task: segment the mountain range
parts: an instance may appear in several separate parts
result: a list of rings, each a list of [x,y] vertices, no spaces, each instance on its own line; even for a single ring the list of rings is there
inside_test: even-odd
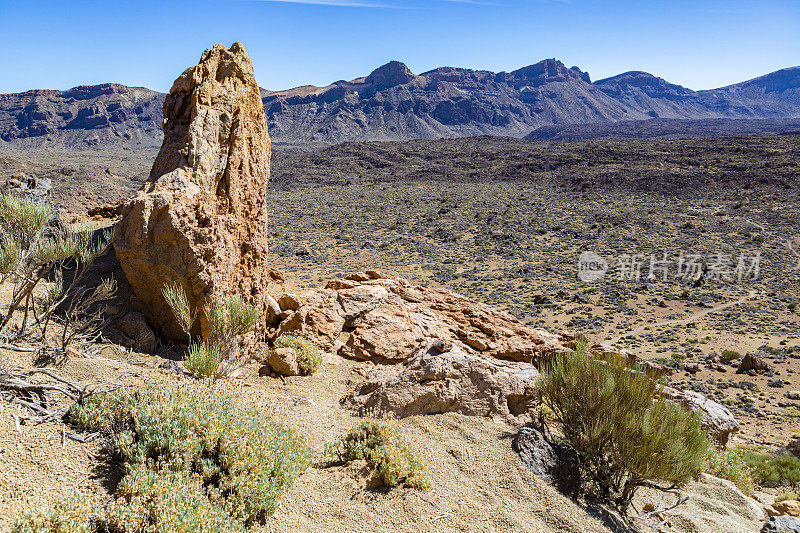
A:
[[[632,71],[593,82],[588,74],[577,67],[568,68],[557,59],[547,59],[509,73],[442,67],[417,75],[401,62],[393,61],[358,79],[336,82],[325,87],[304,86],[282,91],[261,90],[273,143],[281,146],[325,146],[350,141],[429,139],[485,135],[539,139],[582,138],[612,135],[623,130],[626,136],[662,136],[697,130],[715,134],[797,130],[800,117],[800,67],[787,68],[747,81],[712,90],[694,91],[642,71]],[[49,145],[77,148],[110,146],[159,146],[164,93],[110,83],[76,87],[66,91],[40,90],[0,95],[0,142],[26,147]]]

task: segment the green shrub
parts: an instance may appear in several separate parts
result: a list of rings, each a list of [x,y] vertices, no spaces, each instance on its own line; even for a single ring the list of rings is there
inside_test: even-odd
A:
[[[741,357],[741,353],[731,350],[722,350],[721,355],[722,359],[728,362],[732,361],[737,360]]]
[[[184,360],[185,367],[191,374],[198,378],[208,378],[214,380],[226,378],[232,370],[225,363],[221,350],[221,346],[217,343],[198,342],[189,345],[187,354]]]
[[[320,351],[311,341],[294,335],[284,334],[277,338],[274,344],[275,348],[287,347],[294,349],[297,355],[297,359],[298,365],[302,374],[307,375],[313,374],[320,367],[322,360],[322,355]]]
[[[741,448],[733,448],[725,450],[720,450],[715,447],[711,447],[708,456],[705,471],[710,474],[720,478],[732,481],[745,495],[752,495],[754,488],[754,479],[752,470],[745,460],[744,457],[745,450]]]
[[[779,496],[775,498],[775,502],[778,502],[790,500],[800,500],[800,494],[797,492],[789,492],[787,493],[783,493],[779,495]]]
[[[198,311],[192,308],[183,286],[175,284],[165,286],[161,292],[173,313],[178,324],[189,339],[189,349],[184,361],[188,371],[198,378],[208,378],[215,380],[227,377],[244,363],[241,357],[237,338],[254,328],[259,316],[256,306],[247,303],[239,296],[228,297],[224,302],[214,301],[203,306],[203,313],[210,326],[211,336],[193,343],[191,338],[192,330]]]
[[[666,490],[676,487],[702,472],[709,446],[708,435],[702,430],[699,416],[674,402],[658,398],[658,380],[649,373],[633,371],[620,356],[610,356],[601,360],[588,355],[585,340],[577,343],[575,351],[557,356],[541,368],[543,375],[537,388],[538,396],[543,406],[552,412],[553,421],[563,435],[563,441],[576,451],[583,489],[590,495],[615,504],[622,512],[626,511],[637,489],[645,485]]]
[[[743,454],[743,459],[751,469],[756,480],[759,484],[775,485],[796,484],[800,482],[800,459],[793,456],[785,455],[775,455],[754,450],[746,450]]]
[[[232,518],[219,500],[209,498],[199,478],[168,470],[157,471],[145,465],[137,465],[132,468],[121,481],[117,489],[117,500],[106,510],[104,521],[111,530],[123,533],[138,533],[144,525],[154,532],[185,531],[211,533],[244,532],[242,524]]]
[[[326,453],[337,457],[340,462],[344,463],[355,460],[366,460],[382,483],[389,488],[402,485],[423,490],[430,488],[430,481],[425,467],[413,452],[405,440],[393,426],[377,421],[366,421],[352,429],[339,441],[327,447]]]
[[[199,389],[173,389],[159,387],[132,391],[123,390],[89,396],[69,410],[71,419],[76,425],[109,435],[114,450],[124,460],[126,473],[118,486],[114,501],[101,511],[71,503],[24,517],[16,531],[49,533],[105,531],[104,527],[122,533],[151,533],[173,531],[216,533],[244,530],[244,526],[272,514],[278,506],[281,495],[310,464],[311,452],[304,438],[265,417],[255,410],[238,407],[231,397]]]
[[[63,499],[51,508],[31,510],[25,513],[22,518],[14,522],[11,529],[11,533],[95,533],[93,522],[95,518],[93,507],[82,493],[75,493]]]

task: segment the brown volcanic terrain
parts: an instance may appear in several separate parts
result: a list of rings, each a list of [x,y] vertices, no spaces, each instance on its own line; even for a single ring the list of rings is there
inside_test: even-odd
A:
[[[714,134],[745,134],[794,131],[797,123],[783,124],[775,120],[800,118],[800,66],[784,69],[752,80],[714,90],[693,91],[644,72],[628,72],[595,82],[577,67],[568,68],[553,58],[514,71],[497,73],[445,66],[417,75],[396,60],[352,81],[338,81],[326,87],[305,86],[283,91],[260,91],[273,142],[278,146],[321,147],[348,141],[431,139],[482,135],[524,137],[537,128],[577,126],[603,130],[607,124],[626,122],[625,137],[655,137],[651,130],[663,129],[663,123],[651,124],[651,119],[681,119],[681,132],[702,135],[709,129]],[[161,108],[165,95],[145,89],[105,84],[77,87],[66,91],[38,90],[0,96],[0,145],[7,142],[17,148],[56,147],[82,149],[90,147],[140,148],[161,145]],[[588,132],[559,137],[568,139],[599,136]],[[718,123],[705,122],[726,119]]]
[[[494,137],[383,143],[350,143],[311,153],[282,151],[275,154],[269,191],[271,266],[287,273],[287,290],[298,293],[340,273],[377,267],[424,284],[441,285],[508,310],[532,325],[586,332],[592,340],[611,341],[673,367],[671,382],[729,405],[744,427],[733,443],[780,445],[800,429],[800,405],[785,394],[800,387],[800,217],[800,135],[725,138],[540,142]],[[515,427],[485,419],[453,414],[407,417],[396,424],[429,466],[434,486],[428,494],[407,488],[382,493],[367,488],[353,469],[326,466],[322,461],[324,445],[359,421],[339,404],[372,365],[340,359],[325,364],[315,376],[280,379],[258,376],[258,365],[248,365],[238,377],[220,384],[243,402],[309,434],[316,462],[283,497],[279,512],[254,531],[620,531],[621,524],[585,505],[565,498],[528,471],[510,446]],[[119,466],[104,458],[99,440],[83,444],[66,440],[55,425],[14,425],[13,408],[0,404],[0,517],[1,530],[29,506],[52,503],[59,493],[79,489],[104,498]],[[82,217],[90,204],[129,198],[146,176],[156,150],[23,151],[0,149],[0,176],[52,179],[52,201]],[[760,276],[742,282],[617,280],[611,275],[591,284],[576,279],[578,254],[589,249],[610,260],[623,254],[762,254]],[[164,357],[177,357],[167,348],[155,356],[124,351],[107,344],[88,359],[68,356],[58,371],[71,379],[137,385],[160,382],[189,387],[194,381]],[[705,476],[685,489],[691,496],[672,523],[676,531],[758,531],[760,504],[743,497],[730,483]],[[736,366],[714,359],[725,349],[758,354],[774,368],[773,375],[739,373]],[[15,366],[31,366],[32,354],[0,349],[0,355]],[[672,503],[645,491],[635,505]],[[635,518],[632,531],[649,531],[651,525]],[[779,491],[756,494],[767,504]]]
[[[445,286],[489,304],[504,307],[534,326],[582,331],[599,341],[617,340],[623,346],[676,367],[672,379],[730,405],[744,425],[742,439],[776,445],[800,430],[800,405],[786,397],[787,390],[800,390],[800,268],[800,215],[800,135],[746,137],[544,143],[491,137],[427,141],[346,144],[311,153],[276,152],[269,191],[271,263],[305,286],[316,285],[338,274],[376,267],[423,282]],[[6,152],[1,172],[53,178],[53,200],[79,214],[96,199],[110,202],[129,197],[146,172],[154,152]],[[702,254],[708,263],[716,252],[731,259],[761,252],[760,273],[758,280],[692,283],[671,276],[667,281],[619,280],[610,275],[597,283],[583,283],[576,278],[578,254],[589,249],[611,261],[625,254],[661,255]],[[736,366],[708,362],[728,348],[745,354],[758,351],[777,371],[769,376],[737,373]]]
[[[449,288],[489,304],[504,307],[533,325],[586,332],[595,341],[619,340],[620,345],[675,366],[674,380],[732,405],[745,426],[742,436],[750,441],[777,444],[800,429],[798,404],[785,398],[785,391],[800,389],[800,314],[800,256],[800,182],[800,135],[644,140],[606,140],[544,143],[492,137],[384,143],[350,143],[311,153],[275,152],[268,195],[272,265],[305,285],[319,284],[335,275],[374,267]],[[111,152],[4,152],[1,174],[51,177],[54,201],[79,215],[93,204],[127,198],[144,178],[154,154],[153,150]],[[589,249],[611,261],[625,254],[703,254],[707,259],[719,252],[732,258],[761,252],[759,280],[691,283],[671,277],[666,281],[604,279],[590,285],[576,279],[578,254]],[[706,359],[729,349],[751,354],[759,349],[778,371],[773,376],[737,374],[735,366],[706,364]],[[700,365],[696,374],[682,371],[695,363]]]

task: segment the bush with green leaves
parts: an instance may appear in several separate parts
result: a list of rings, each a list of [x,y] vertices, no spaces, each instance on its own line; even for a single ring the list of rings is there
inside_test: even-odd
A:
[[[737,360],[741,358],[741,354],[733,350],[726,349],[721,352],[721,358],[725,361],[730,363],[731,362]]]
[[[772,486],[787,485],[794,485],[800,483],[800,459],[791,455],[779,455],[764,452],[754,449],[746,449],[742,455],[744,462],[749,466],[753,473],[754,478],[759,484]]]
[[[220,502],[232,518],[247,523],[272,514],[277,507],[281,495],[310,464],[310,450],[304,438],[265,417],[255,410],[240,408],[231,397],[197,389],[148,388],[131,392],[122,391],[93,395],[71,408],[70,417],[76,424],[91,430],[108,432],[112,437],[115,449],[126,462],[128,474],[139,471],[141,476],[149,475],[143,468],[155,473],[174,472],[197,477],[210,501]]]
[[[298,336],[285,334],[278,337],[274,343],[274,348],[290,348],[294,349],[297,356],[297,361],[300,372],[304,375],[309,375],[314,373],[318,369],[322,362],[322,354],[318,347],[308,340]]]
[[[186,368],[198,378],[209,378],[213,380],[227,377],[243,364],[237,340],[240,336],[250,331],[255,325],[259,316],[257,307],[247,303],[238,295],[228,297],[224,302],[214,301],[203,306],[203,313],[210,326],[211,334],[210,338],[202,338],[198,341],[192,342],[191,334],[197,315],[197,310],[192,308],[187,295],[182,286],[175,284],[163,288],[163,294],[179,325],[189,339],[189,347],[185,362]]]
[[[13,284],[8,313],[0,316],[0,332],[6,327],[18,310],[23,314],[18,336],[25,335],[31,313],[38,331],[41,342],[48,343],[47,331],[58,309],[62,322],[62,333],[59,338],[62,351],[80,335],[92,337],[102,319],[102,309],[98,308],[99,303],[112,297],[116,290],[114,280],[106,280],[93,288],[83,286],[81,282],[92,263],[110,248],[112,234],[111,230],[96,232],[88,228],[68,229],[54,222],[55,216],[51,207],[45,204],[30,201],[8,194],[0,194],[0,284]],[[55,281],[38,303],[34,297],[34,290],[46,278]],[[65,281],[65,274],[71,277]]]
[[[70,409],[70,418],[76,425],[106,434],[110,439],[113,449],[125,462],[125,474],[117,488],[114,501],[109,505],[92,507],[79,497],[50,509],[26,514],[15,526],[14,532],[40,532],[44,533],[117,531],[123,533],[159,533],[169,531],[189,531],[201,533],[244,531],[246,526],[273,514],[283,493],[310,464],[311,452],[304,438],[252,409],[239,407],[231,397],[201,389],[154,387],[134,391],[122,390],[91,395]]]
[[[707,462],[704,470],[708,473],[717,477],[731,481],[746,495],[752,495],[755,483],[752,470],[745,460],[744,457],[745,450],[741,448],[733,448],[722,450],[715,447],[711,447],[707,458]]]
[[[326,454],[334,457],[341,463],[357,460],[365,460],[383,485],[390,487],[402,485],[423,490],[430,489],[430,480],[425,467],[396,428],[380,421],[366,421],[352,429],[336,443],[326,446]]]
[[[563,443],[571,447],[577,455],[582,487],[586,494],[614,504],[625,514],[637,490],[642,486],[670,491],[702,473],[710,444],[708,436],[702,428],[699,416],[677,403],[659,397],[657,377],[631,368],[626,360],[614,355],[599,359],[588,354],[586,342],[580,339],[574,351],[556,356],[541,366],[542,377],[537,387],[538,398],[562,437]],[[548,432],[551,441],[553,433]]]
[[[94,525],[97,520],[96,511],[83,493],[76,493],[64,498],[52,507],[32,510],[25,513],[22,518],[13,523],[10,533],[95,533],[96,529]]]

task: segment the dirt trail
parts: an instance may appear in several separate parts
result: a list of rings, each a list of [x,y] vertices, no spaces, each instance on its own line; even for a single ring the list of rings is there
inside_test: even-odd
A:
[[[664,326],[681,325],[685,325],[698,320],[709,314],[727,309],[734,306],[739,305],[757,296],[759,292],[755,290],[750,290],[748,294],[734,301],[718,305],[711,308],[700,311],[686,318],[680,319],[675,319],[652,323],[644,324],[622,335],[613,338],[605,342],[613,345],[619,342],[624,338],[633,337],[640,334],[649,328]]]

